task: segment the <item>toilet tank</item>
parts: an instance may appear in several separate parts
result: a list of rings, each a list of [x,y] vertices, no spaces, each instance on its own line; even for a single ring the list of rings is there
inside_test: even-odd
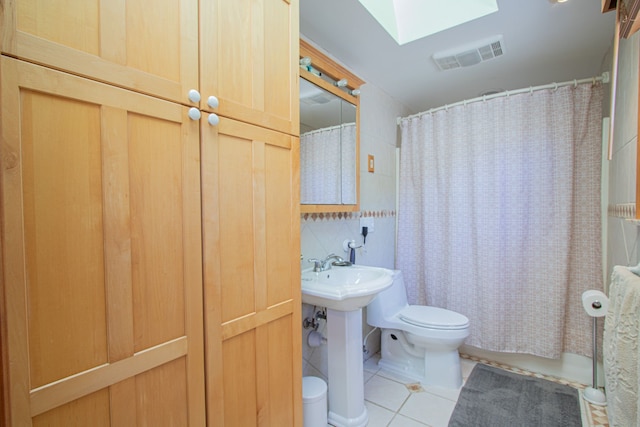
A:
[[[405,286],[401,270],[393,270],[393,281],[391,286],[377,295],[367,306],[367,323],[372,326],[383,328],[390,327],[385,320],[391,318],[402,309],[408,305]]]

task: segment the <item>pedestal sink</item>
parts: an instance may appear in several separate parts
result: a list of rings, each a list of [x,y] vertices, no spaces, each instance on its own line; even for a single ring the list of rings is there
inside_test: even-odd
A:
[[[315,272],[311,269],[302,271],[302,302],[327,308],[328,375],[329,423],[338,427],[354,427],[367,426],[368,416],[364,401],[364,394],[362,340],[362,307],[366,306],[378,293],[392,285],[392,271],[382,268],[355,265],[346,267],[334,267],[325,271]]]

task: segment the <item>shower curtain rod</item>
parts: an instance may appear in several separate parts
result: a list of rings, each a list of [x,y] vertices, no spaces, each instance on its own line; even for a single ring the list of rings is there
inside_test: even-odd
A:
[[[530,93],[534,91],[549,89],[556,89],[560,87],[572,85],[576,86],[580,84],[590,83],[595,84],[596,82],[609,83],[609,72],[603,72],[601,76],[570,81],[559,83],[554,83],[509,91],[510,90],[489,95],[486,95],[438,107],[422,112],[405,117],[397,117],[397,123],[399,126],[402,121],[409,120],[413,118],[458,106],[481,101],[518,94],[525,93]]]

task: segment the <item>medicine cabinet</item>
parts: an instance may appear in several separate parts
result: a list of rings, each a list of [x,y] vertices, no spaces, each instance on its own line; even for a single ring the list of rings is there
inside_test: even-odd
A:
[[[324,212],[347,212],[359,210],[359,88],[364,82],[302,39],[300,45],[301,66],[300,71],[300,165],[301,213]]]

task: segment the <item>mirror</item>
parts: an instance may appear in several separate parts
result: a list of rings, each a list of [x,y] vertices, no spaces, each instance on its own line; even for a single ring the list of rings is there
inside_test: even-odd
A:
[[[359,208],[359,98],[352,92],[365,82],[304,41],[300,39],[300,57],[306,60],[305,65],[300,67],[300,164],[301,212],[356,212]],[[339,87],[336,82],[346,79],[346,84]]]
[[[301,174],[300,178],[301,196],[301,204],[324,205],[357,205],[356,182],[356,106],[336,95],[300,77],[300,138]]]

